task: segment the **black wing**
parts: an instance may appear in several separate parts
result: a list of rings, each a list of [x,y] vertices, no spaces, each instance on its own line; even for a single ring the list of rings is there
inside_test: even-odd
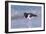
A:
[[[36,17],[37,15],[31,13],[32,16]]]

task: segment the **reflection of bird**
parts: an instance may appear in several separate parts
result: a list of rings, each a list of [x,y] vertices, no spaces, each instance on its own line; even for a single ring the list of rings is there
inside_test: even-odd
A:
[[[24,13],[25,18],[31,19],[31,17],[36,17],[37,15],[30,13]]]

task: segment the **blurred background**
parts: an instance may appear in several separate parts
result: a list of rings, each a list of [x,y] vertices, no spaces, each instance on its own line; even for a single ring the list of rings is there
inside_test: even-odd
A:
[[[42,26],[41,25],[41,6],[27,6],[15,5],[11,5],[11,28],[34,28]],[[31,19],[31,20],[24,18],[24,14],[25,12],[28,13],[32,13],[37,15],[38,16]]]

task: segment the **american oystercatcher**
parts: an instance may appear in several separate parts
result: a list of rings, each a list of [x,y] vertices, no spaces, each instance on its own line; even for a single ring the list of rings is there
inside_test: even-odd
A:
[[[30,13],[24,13],[25,18],[26,18],[30,20],[32,17],[36,17],[37,15]]]

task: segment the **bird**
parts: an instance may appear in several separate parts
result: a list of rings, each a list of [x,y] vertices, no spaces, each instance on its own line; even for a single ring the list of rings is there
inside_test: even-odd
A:
[[[31,19],[31,17],[35,17],[38,16],[32,13],[24,13],[24,17],[28,19]]]

